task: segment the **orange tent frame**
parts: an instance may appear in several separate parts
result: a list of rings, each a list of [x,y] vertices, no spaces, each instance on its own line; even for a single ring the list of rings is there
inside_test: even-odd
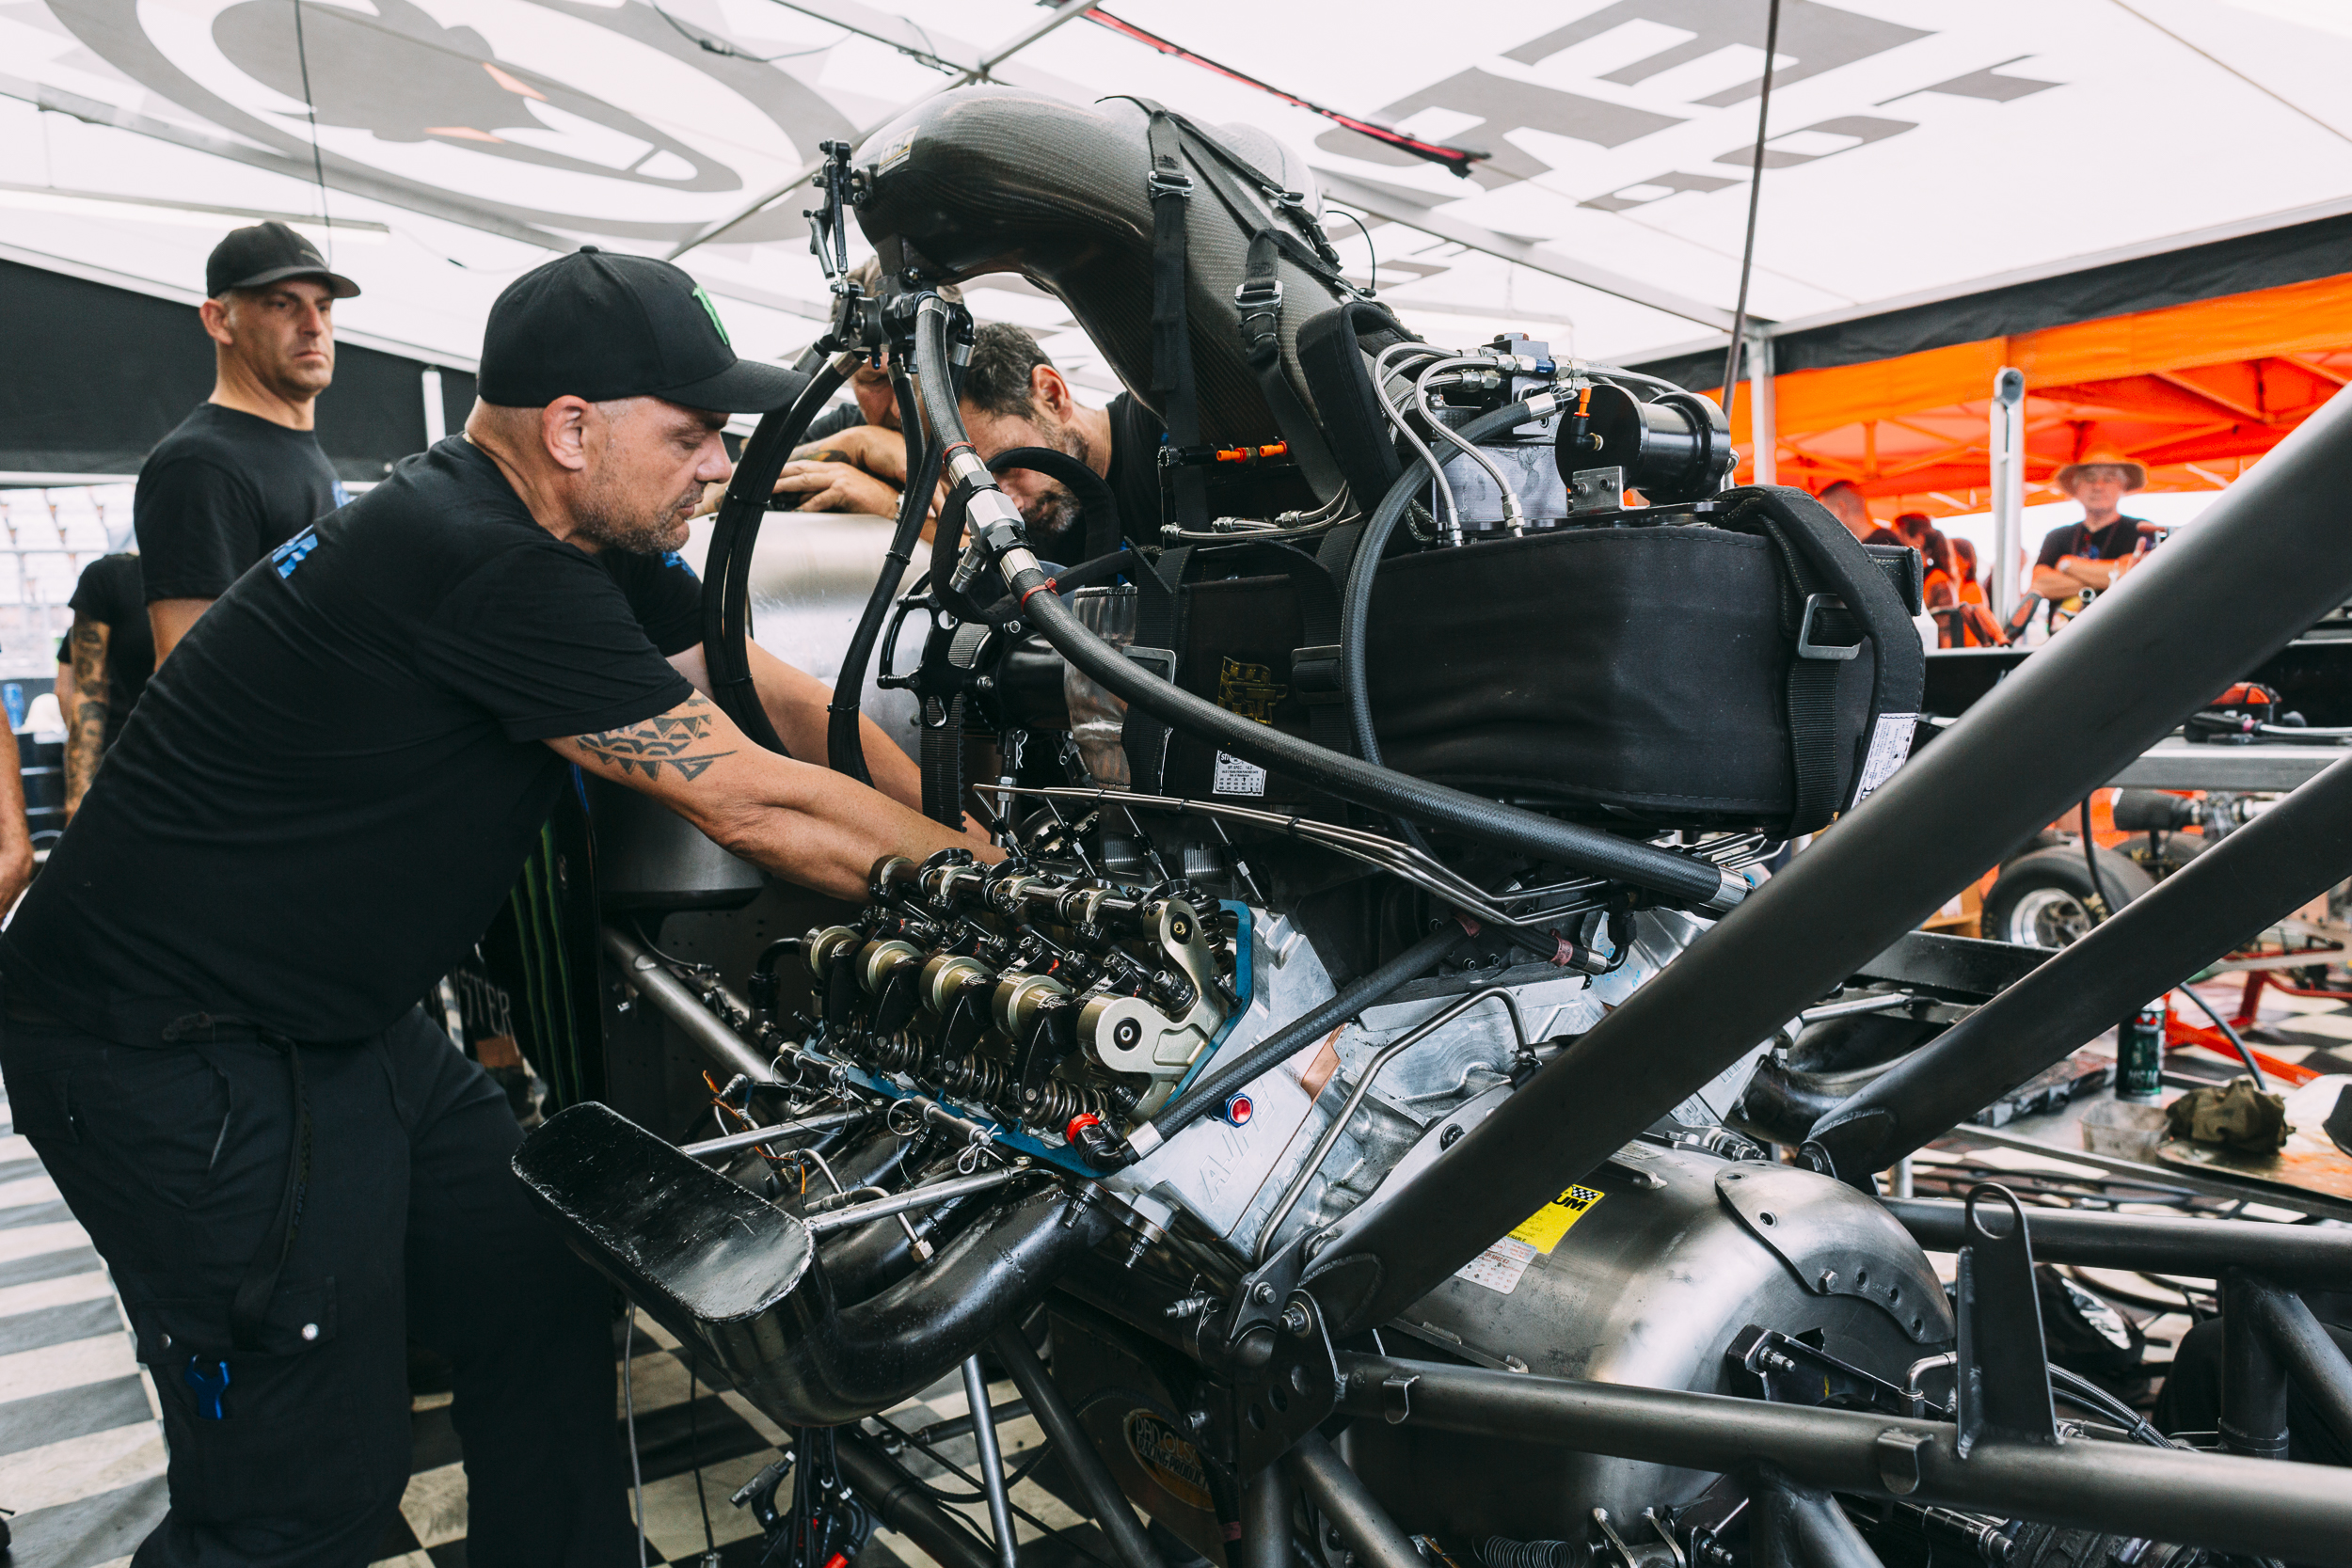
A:
[[[2221,489],[2352,379],[2352,272],[2329,277],[1920,352],[1883,360],[1774,376],[1777,482],[1818,491],[1837,480],[1852,481],[1885,515],[1914,510],[1943,516],[1991,508],[1988,447],[1991,387],[1997,370],[2014,365],[2026,374],[2027,501],[2064,499],[2051,482],[2057,470],[2096,445],[2112,445],[2149,467],[2151,490]],[[1752,452],[1751,397],[1743,390],[1732,420],[1734,445]],[[1743,457],[1738,480],[1750,482],[1754,463]]]

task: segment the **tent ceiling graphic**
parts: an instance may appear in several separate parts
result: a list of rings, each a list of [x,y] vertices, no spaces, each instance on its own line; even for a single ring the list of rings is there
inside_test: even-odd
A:
[[[1005,0],[0,0],[0,255],[188,298],[215,231],[181,205],[361,220],[381,229],[331,231],[339,263],[368,289],[341,313],[355,338],[454,366],[471,362],[485,306],[508,279],[557,250],[587,243],[680,257],[718,296],[745,351],[781,356],[809,341],[824,305],[795,190],[714,232],[810,166],[821,140],[850,135],[975,72],[1080,100],[1120,91],[1157,98],[1210,122],[1250,122],[1299,148],[1370,231],[1333,222],[1342,255],[1425,337],[1460,342],[1518,326],[1567,352],[1625,361],[1721,339],[1735,293],[1763,58],[1763,0],[1568,0],[1533,6],[1265,5],[1263,0],[1104,0],[1113,15],[1306,99],[1428,139],[1484,150],[1467,180],[1230,78],[1158,54],[1082,14]],[[2352,13],[2328,0],[1785,0],[1751,309],[1769,323],[1824,318],[2226,225],[2248,227],[2352,193]],[[975,309],[1028,325],[1099,387],[1106,375],[1059,303],[1018,282],[976,290]]]

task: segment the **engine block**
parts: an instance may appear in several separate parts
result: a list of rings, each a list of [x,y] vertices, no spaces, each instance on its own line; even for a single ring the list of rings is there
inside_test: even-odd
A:
[[[954,850],[921,866],[898,857],[882,862],[870,880],[873,899],[853,923],[811,931],[803,943],[821,1015],[799,1058],[863,1069],[869,1085],[935,1093],[1000,1125],[1003,1138],[1073,1162],[1073,1132],[1098,1122],[1120,1133],[1167,1101],[1224,1038],[1248,1001],[1248,910],[1198,897],[1181,884],[1130,892],[1088,879],[978,865]]]

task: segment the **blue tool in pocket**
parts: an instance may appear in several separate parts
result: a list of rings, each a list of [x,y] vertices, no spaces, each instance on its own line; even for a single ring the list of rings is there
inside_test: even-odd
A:
[[[183,1368],[183,1380],[196,1396],[197,1413],[202,1418],[217,1420],[227,1418],[224,1397],[230,1381],[230,1370],[228,1363],[192,1354]]]

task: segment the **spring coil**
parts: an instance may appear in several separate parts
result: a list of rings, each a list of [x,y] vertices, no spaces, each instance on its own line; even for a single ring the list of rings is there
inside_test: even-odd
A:
[[[1005,1063],[976,1055],[958,1060],[938,1062],[932,1065],[930,1077],[942,1089],[968,1100],[993,1104],[1004,1097],[1011,1085],[1010,1070]]]
[[[1557,1540],[1519,1541],[1499,1536],[1489,1536],[1479,1546],[1479,1556],[1487,1568],[1582,1568],[1592,1556],[1589,1548],[1580,1544]]]
[[[1022,1091],[1020,1109],[1023,1119],[1034,1125],[1059,1129],[1080,1115],[1111,1116],[1135,1104],[1136,1096],[1130,1091],[1049,1079]]]
[[[1589,1549],[1580,1544],[1557,1540],[1519,1541],[1499,1536],[1488,1536],[1479,1545],[1479,1557],[1487,1568],[1583,1568],[1590,1557]]]
[[[919,1073],[923,1068],[926,1052],[923,1043],[905,1034],[898,1034],[885,1040],[869,1041],[860,1053],[866,1065],[876,1071]]]

